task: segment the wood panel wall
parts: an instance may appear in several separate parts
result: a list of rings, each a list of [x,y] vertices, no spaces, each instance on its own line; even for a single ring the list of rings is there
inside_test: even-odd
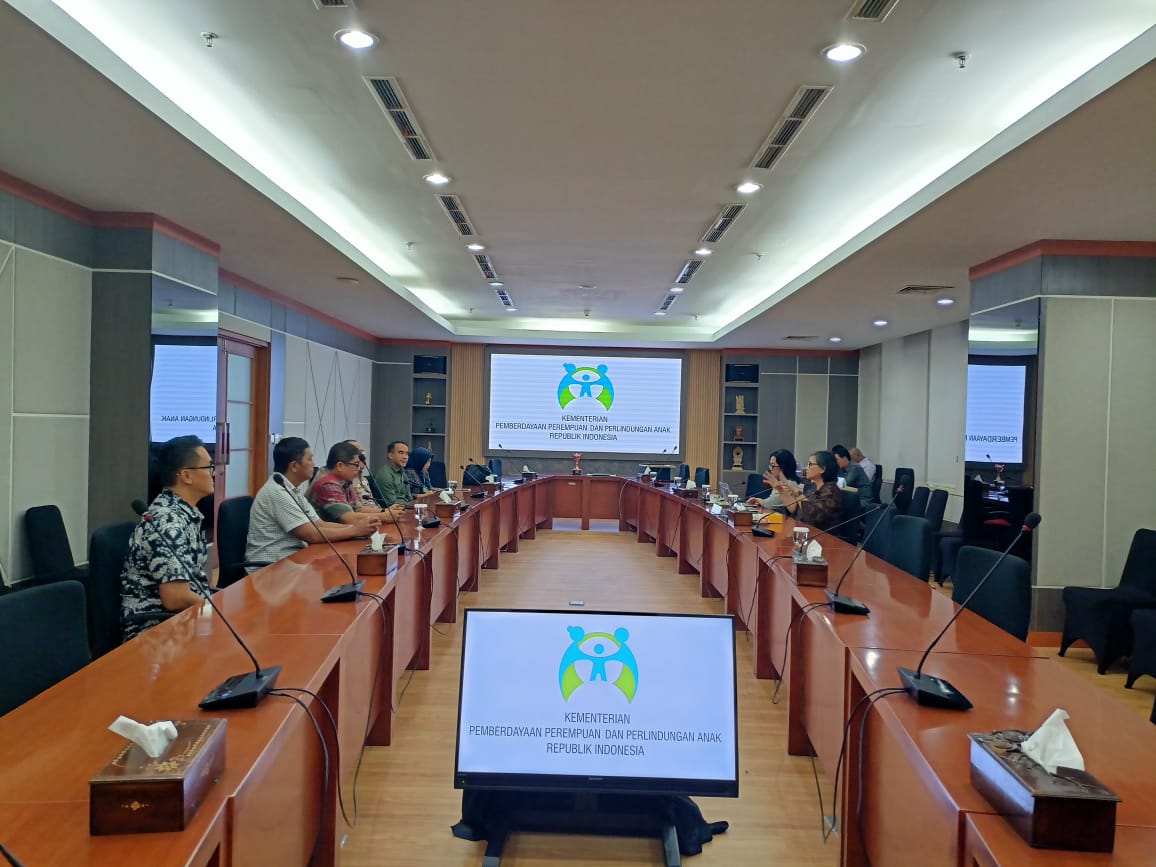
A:
[[[485,344],[453,343],[450,348],[449,381],[449,410],[446,464],[448,478],[461,479],[460,467],[468,463],[470,458],[483,463],[485,439],[483,414],[486,385],[484,381],[485,357]]]
[[[693,350],[688,353],[688,369],[685,420],[685,461],[693,471],[700,466],[709,468],[712,486],[717,486],[716,480],[720,478],[718,465],[720,450],[719,427],[721,367],[721,352],[708,350]]]

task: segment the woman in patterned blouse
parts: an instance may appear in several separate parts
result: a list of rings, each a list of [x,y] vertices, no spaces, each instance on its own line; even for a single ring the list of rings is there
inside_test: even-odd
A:
[[[784,504],[793,516],[821,530],[826,530],[838,523],[842,515],[842,494],[836,483],[838,465],[831,452],[820,451],[811,455],[805,467],[807,485],[802,491],[785,485],[778,488]]]

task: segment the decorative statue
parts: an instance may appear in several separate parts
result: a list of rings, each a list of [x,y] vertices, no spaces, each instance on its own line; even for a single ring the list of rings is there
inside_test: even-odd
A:
[[[744,437],[744,430],[742,425],[738,425],[734,427],[733,436],[734,441],[743,441]]]
[[[735,414],[742,415],[746,415],[745,406],[745,395],[740,394],[735,397]]]
[[[580,461],[582,457],[582,453],[573,453],[574,466],[571,471],[573,475],[581,475],[582,471],[580,465]]]
[[[432,405],[433,397],[432,393],[427,392],[425,396],[425,401],[424,401],[427,406]]]
[[[743,450],[741,446],[735,446],[732,452],[732,470],[743,470]]]

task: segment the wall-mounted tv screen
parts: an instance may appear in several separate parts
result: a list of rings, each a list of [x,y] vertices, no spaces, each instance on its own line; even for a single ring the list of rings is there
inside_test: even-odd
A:
[[[731,616],[467,609],[464,628],[455,773],[456,788],[580,790],[738,797],[738,751],[734,627]]]
[[[215,443],[215,426],[217,419],[217,371],[218,349],[214,339],[212,344],[173,343],[156,342],[153,348],[153,364],[150,397],[150,434],[152,442],[163,442],[178,436],[195,435],[207,443]]]
[[[965,463],[994,463],[1008,465],[1021,465],[1024,461],[1025,414],[1027,373],[1026,365],[1021,363],[987,363],[973,360],[968,365],[965,452]]]
[[[673,455],[680,450],[683,365],[681,357],[512,354],[494,353],[490,356],[488,449],[534,452],[593,452],[632,455]]]

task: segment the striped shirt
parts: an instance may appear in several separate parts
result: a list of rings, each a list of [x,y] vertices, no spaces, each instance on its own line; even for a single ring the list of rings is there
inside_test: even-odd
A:
[[[292,531],[308,523],[320,520],[314,509],[300,492],[294,487],[292,494],[287,489],[270,478],[260,489],[252,505],[245,557],[247,561],[264,564],[276,562],[307,546],[307,542],[293,535]],[[249,567],[249,573],[258,567]]]

